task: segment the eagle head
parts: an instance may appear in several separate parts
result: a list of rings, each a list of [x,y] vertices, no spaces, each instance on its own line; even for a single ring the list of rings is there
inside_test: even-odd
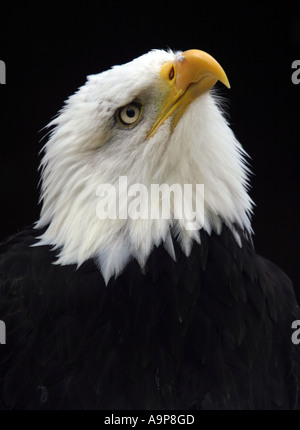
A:
[[[221,232],[223,222],[229,226],[238,241],[236,227],[251,232],[250,218],[252,203],[247,193],[248,170],[244,158],[245,153],[230,128],[223,114],[218,97],[211,90],[218,80],[229,88],[227,76],[218,62],[207,53],[197,50],[182,52],[153,50],[124,65],[119,65],[99,74],[88,76],[86,83],[68,99],[56,118],[48,125],[53,128],[44,149],[44,154],[41,164],[41,191],[42,211],[36,227],[45,229],[37,245],[51,245],[58,253],[57,264],[81,264],[89,258],[95,258],[106,282],[113,276],[117,276],[124,268],[130,259],[135,258],[143,268],[154,247],[163,244],[174,260],[173,240],[178,240],[184,253],[189,256],[193,241],[200,241],[199,230]],[[154,217],[99,216],[99,203],[102,195],[98,188],[105,184],[109,184],[115,192],[116,206],[133,203],[136,196],[131,188],[140,183],[149,191],[152,184],[192,185],[192,201],[198,197],[203,200],[202,210],[194,211],[197,228],[189,229],[187,216],[176,217],[176,203],[173,199],[169,218]],[[155,203],[159,207],[164,203],[161,195]],[[198,189],[196,184],[204,184]]]

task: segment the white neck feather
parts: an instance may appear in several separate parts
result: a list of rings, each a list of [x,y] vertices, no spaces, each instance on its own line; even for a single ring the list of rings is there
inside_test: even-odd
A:
[[[129,219],[99,220],[96,215],[99,198],[96,194],[99,184],[109,183],[118,187],[119,176],[127,176],[128,184],[141,183],[150,189],[151,184],[204,184],[204,219],[199,216],[199,229],[203,229],[209,233],[213,230],[219,233],[223,223],[230,227],[238,242],[239,237],[235,230],[235,225],[251,233],[250,218],[252,203],[247,193],[247,168],[243,157],[244,152],[225,120],[212,95],[207,93],[194,102],[185,113],[171,135],[170,130],[170,121],[166,121],[149,141],[140,143],[132,138],[130,144],[122,145],[122,138],[97,150],[99,130],[95,130],[94,107],[92,103],[84,107],[79,104],[85,95],[80,92],[73,96],[58,118],[53,122],[56,126],[45,148],[45,154],[42,164],[42,194],[43,206],[37,228],[47,227],[38,245],[52,245],[59,252],[57,264],[75,264],[80,265],[89,258],[95,258],[106,282],[121,272],[131,258],[136,258],[142,267],[154,247],[163,244],[174,259],[173,240],[179,240],[184,254],[189,255],[194,240],[199,242],[199,231],[187,230],[185,219],[154,220],[148,219],[133,220]],[[88,116],[86,109],[91,109]]]

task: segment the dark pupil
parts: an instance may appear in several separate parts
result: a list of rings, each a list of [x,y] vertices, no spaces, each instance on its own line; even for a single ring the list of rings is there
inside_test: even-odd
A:
[[[135,112],[134,109],[130,108],[129,107],[126,111],[126,113],[129,118],[133,118],[135,116]]]

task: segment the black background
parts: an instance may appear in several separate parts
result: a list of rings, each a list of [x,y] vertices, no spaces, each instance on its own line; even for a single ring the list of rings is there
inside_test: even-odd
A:
[[[292,83],[292,61],[300,59],[300,8],[294,3],[281,2],[265,3],[196,1],[190,2],[142,3],[124,2],[50,2],[10,1],[0,5],[0,59],[6,62],[7,84],[0,86],[0,164],[1,207],[0,239],[38,219],[38,167],[40,159],[39,152],[44,142],[39,142],[45,133],[42,129],[62,106],[64,100],[85,82],[86,75],[100,72],[115,64],[124,63],[154,48],[169,48],[183,50],[194,48],[202,49],[213,55],[224,67],[232,87],[230,91],[219,87],[222,94],[226,97],[231,126],[251,158],[252,176],[250,193],[256,205],[253,221],[255,247],[258,252],[279,265],[292,279],[300,300],[300,263],[298,259],[299,223],[299,198],[300,86]]]

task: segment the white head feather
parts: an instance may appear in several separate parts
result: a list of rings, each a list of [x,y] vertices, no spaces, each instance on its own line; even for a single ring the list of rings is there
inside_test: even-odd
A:
[[[247,193],[247,169],[243,158],[244,152],[227,123],[218,104],[218,100],[210,93],[203,94],[190,105],[172,132],[170,116],[150,139],[145,140],[156,118],[160,98],[159,71],[165,62],[176,59],[177,53],[154,50],[126,64],[96,75],[89,76],[85,85],[69,98],[58,117],[51,122],[49,126],[55,126],[44,149],[45,153],[42,162],[42,178],[41,197],[43,204],[40,219],[36,224],[37,228],[48,227],[37,245],[51,245],[59,252],[57,264],[80,264],[90,258],[96,258],[106,283],[114,275],[118,276],[131,258],[136,258],[142,267],[154,247],[163,244],[174,259],[172,240],[175,234],[187,256],[190,252],[193,240],[199,241],[199,232],[187,228],[185,219],[112,219],[100,220],[96,213],[99,198],[96,194],[98,186],[106,183],[118,186],[119,176],[127,176],[128,186],[136,183],[143,184],[149,189],[152,184],[204,184],[204,217],[198,227],[210,233],[212,229],[219,233],[223,222],[231,228],[239,241],[234,225],[251,232],[250,216],[252,203]],[[142,120],[133,128],[124,128],[115,119],[116,110],[138,98],[143,107]],[[118,190],[121,194],[127,190]]]

